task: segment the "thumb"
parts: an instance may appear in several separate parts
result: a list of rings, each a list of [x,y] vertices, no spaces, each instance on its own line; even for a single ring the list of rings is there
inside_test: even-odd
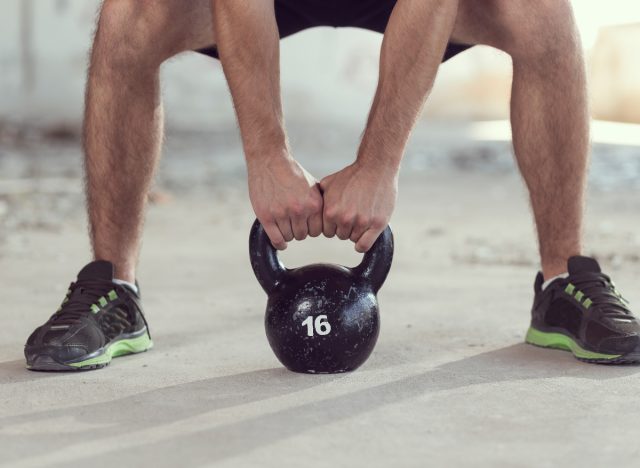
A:
[[[323,192],[326,191],[330,184],[334,176],[333,174],[323,178],[319,183],[320,190]]]

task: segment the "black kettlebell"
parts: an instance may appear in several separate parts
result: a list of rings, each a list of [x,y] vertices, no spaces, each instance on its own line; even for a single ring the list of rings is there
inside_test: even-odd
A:
[[[390,269],[393,255],[393,236],[389,226],[385,229],[357,267],[351,268],[333,264],[313,264],[294,269],[288,269],[284,267],[261,224],[257,219],[251,229],[249,244],[252,268],[260,284],[268,296],[265,320],[266,334],[270,345],[280,362],[291,371],[306,373],[340,373],[354,370],[364,363],[374,349],[379,332],[379,312],[376,294],[384,282]]]

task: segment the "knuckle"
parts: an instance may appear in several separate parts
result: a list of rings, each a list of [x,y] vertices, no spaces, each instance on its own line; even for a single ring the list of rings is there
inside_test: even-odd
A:
[[[371,220],[371,225],[374,229],[378,230],[384,228],[386,223],[384,218],[379,216],[374,216]]]
[[[345,225],[349,225],[352,224],[353,220],[353,217],[348,213],[344,213],[338,217],[341,224]]]
[[[298,217],[304,214],[305,210],[303,206],[299,203],[294,203],[289,206],[288,210],[287,210],[289,214],[293,216]]]
[[[357,227],[362,228],[366,227],[370,224],[369,220],[366,216],[362,215],[358,215],[355,219],[354,223]]]
[[[316,213],[321,211],[322,210],[323,204],[322,199],[319,199],[314,197],[309,203],[309,208],[311,212]]]
[[[328,220],[332,221],[336,221],[338,216],[338,213],[336,209],[334,208],[327,208],[324,213],[324,215]]]
[[[286,212],[283,208],[279,207],[273,207],[271,211],[271,215],[274,220],[286,218]]]

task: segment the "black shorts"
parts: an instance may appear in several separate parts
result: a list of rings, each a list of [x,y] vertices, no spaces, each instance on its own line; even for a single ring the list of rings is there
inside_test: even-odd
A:
[[[319,26],[342,27],[355,27],[383,33],[397,0],[275,0],[275,12],[280,38],[286,37],[306,29]],[[460,44],[449,43],[443,58],[443,62],[472,46]],[[197,51],[218,59],[218,53],[214,45]]]

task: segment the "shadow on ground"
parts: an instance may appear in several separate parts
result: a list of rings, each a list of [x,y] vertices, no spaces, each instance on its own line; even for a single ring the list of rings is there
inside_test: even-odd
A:
[[[112,448],[105,457],[121,460],[143,460],[146,454],[153,453],[155,459],[177,465],[182,462],[187,449],[191,465],[208,464],[236,456],[308,431],[390,405],[431,393],[491,383],[539,380],[567,377],[599,381],[629,376],[640,372],[639,366],[599,366],[579,363],[569,354],[534,348],[523,344],[517,344],[444,364],[438,367],[384,384],[375,385],[346,394],[297,405],[283,409],[227,424],[217,425],[214,416],[210,428],[184,434],[169,433],[158,442],[141,444],[125,448]],[[153,428],[162,430],[162,426],[192,417],[302,391],[340,379],[345,376],[310,376],[293,374],[281,369],[265,369],[240,374],[208,379],[156,389],[120,399],[70,408],[35,413],[0,419],[4,461],[9,462],[71,447],[79,443],[78,434],[56,432],[52,426],[56,421],[70,423],[81,430],[82,442],[99,441],[117,433],[135,436],[136,432]],[[74,460],[76,465],[92,464],[93,456]],[[0,368],[15,366],[15,361],[0,364]],[[39,442],[34,446],[34,435]]]

